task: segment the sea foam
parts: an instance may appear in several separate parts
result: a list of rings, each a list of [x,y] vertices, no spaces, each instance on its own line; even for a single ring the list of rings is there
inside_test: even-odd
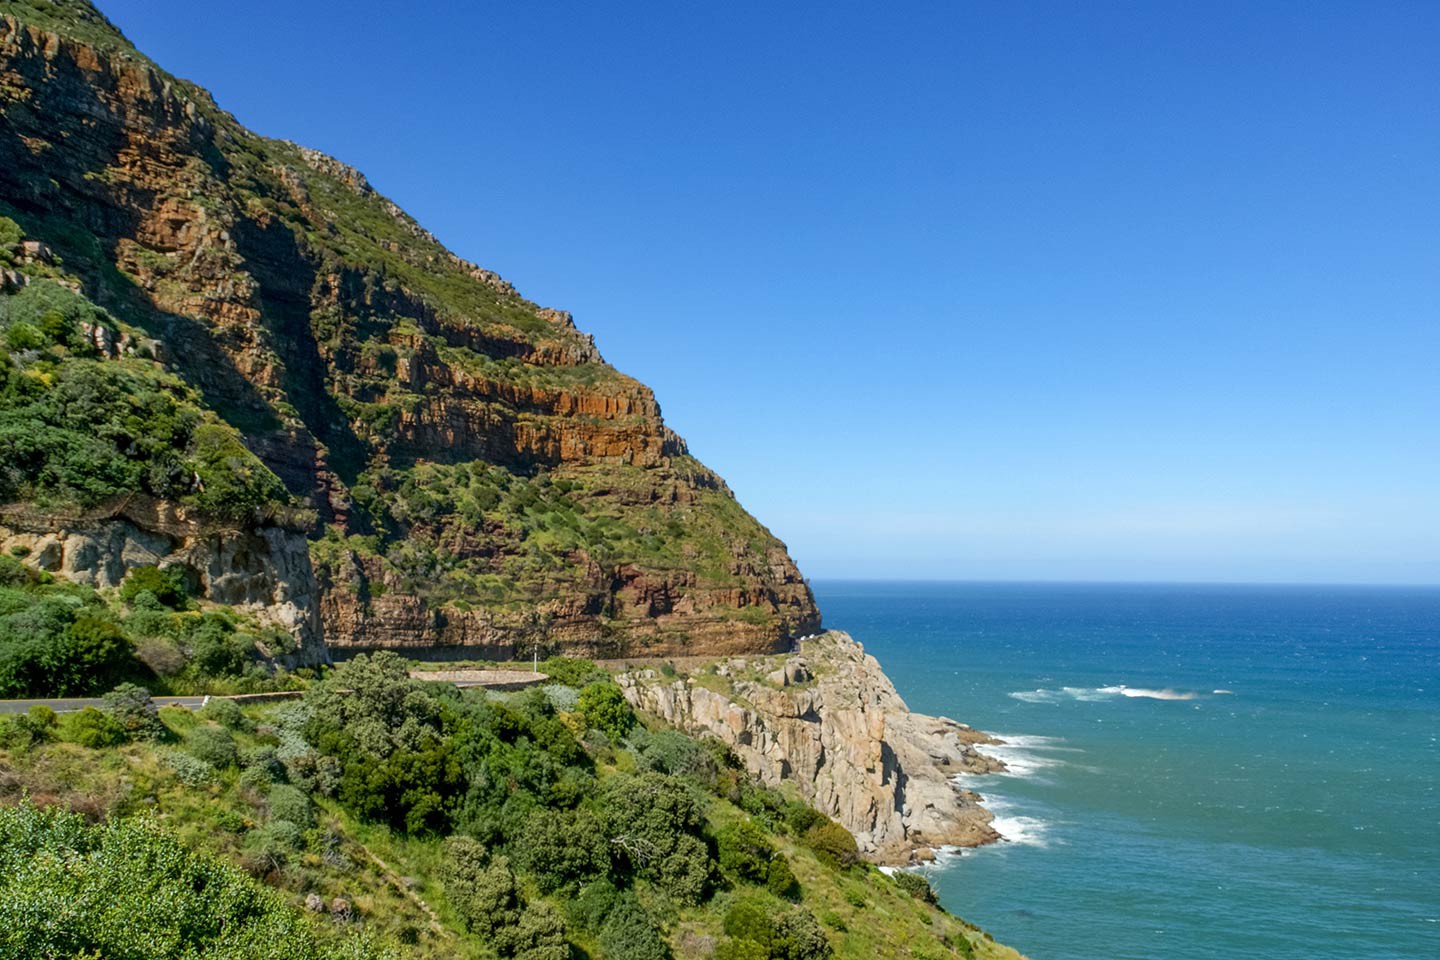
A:
[[[1118,685],[1091,688],[1066,686],[1056,689],[1041,688],[1030,691],[1015,691],[1007,694],[1012,698],[1023,702],[1041,704],[1052,704],[1065,701],[1102,702],[1120,697],[1152,699],[1166,701],[1180,701],[1196,699],[1203,695],[1196,692],[1175,690],[1170,688],[1158,689]],[[1214,691],[1218,693],[1229,693],[1229,691]]]

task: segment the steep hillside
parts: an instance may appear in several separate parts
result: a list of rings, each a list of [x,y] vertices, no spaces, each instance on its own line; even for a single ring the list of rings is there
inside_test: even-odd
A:
[[[0,299],[14,300],[44,281],[72,291],[98,311],[46,340],[13,335],[16,311],[0,306],[7,333],[6,375],[20,383],[4,403],[11,412],[52,387],[60,366],[80,358],[115,376],[162,378],[209,424],[210,462],[240,464],[243,451],[215,454],[215,443],[237,436],[260,462],[242,470],[247,499],[217,498],[193,464],[205,459],[195,437],[153,436],[148,419],[101,440],[116,470],[78,481],[50,462],[64,452],[40,442],[0,480],[0,535],[52,539],[52,570],[76,568],[64,545],[75,534],[114,544],[122,574],[136,538],[115,523],[154,533],[122,506],[141,496],[145,515],[177,511],[184,522],[263,538],[266,528],[308,532],[323,633],[331,648],[405,647],[417,655],[461,644],[473,655],[510,656],[531,646],[591,653],[764,652],[819,626],[813,598],[782,544],[740,507],[721,479],[693,458],[663,421],[652,391],[608,365],[566,312],[536,306],[497,275],[456,257],[352,168],[311,149],[251,134],[200,89],[154,66],[87,2],[0,2],[0,215],[11,221]],[[194,540],[167,535],[163,559]],[[155,467],[145,450],[170,449]]]

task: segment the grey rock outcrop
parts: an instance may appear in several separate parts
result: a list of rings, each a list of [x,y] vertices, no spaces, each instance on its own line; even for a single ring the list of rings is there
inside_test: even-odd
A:
[[[118,586],[132,567],[150,565],[163,568],[182,563],[196,574],[205,599],[237,608],[292,635],[296,643],[294,651],[281,659],[291,665],[312,665],[329,661],[319,614],[319,591],[309,556],[307,540],[301,531],[276,526],[210,527],[191,521],[171,506],[137,497],[84,515],[68,516],[44,513],[25,507],[0,508],[0,550],[24,556],[24,563],[100,590]]]
[[[993,739],[956,721],[911,713],[878,662],[847,634],[832,631],[802,641],[797,652],[787,656],[735,658],[721,661],[691,677],[667,678],[650,669],[633,670],[617,678],[632,705],[692,735],[716,737],[729,746],[752,773],[769,786],[791,781],[807,801],[851,830],[865,857],[879,863],[903,863],[925,858],[935,846],[977,846],[999,839],[978,796],[953,782],[957,774],[997,772],[1003,764],[976,751],[975,746]]]

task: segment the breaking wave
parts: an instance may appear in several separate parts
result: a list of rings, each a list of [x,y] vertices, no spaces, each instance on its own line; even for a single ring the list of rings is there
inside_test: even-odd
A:
[[[1165,701],[1178,701],[1193,700],[1201,697],[1202,693],[1165,688],[1160,689],[1114,685],[1099,687],[1063,687],[1056,689],[1041,688],[1030,691],[1017,691],[1007,694],[1012,698],[1023,702],[1041,704],[1052,704],[1065,701],[1100,702],[1114,699],[1118,697],[1151,699]],[[1231,692],[1216,690],[1217,694]]]

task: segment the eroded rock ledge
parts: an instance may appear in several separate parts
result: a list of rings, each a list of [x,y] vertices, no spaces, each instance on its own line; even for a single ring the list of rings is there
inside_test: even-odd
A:
[[[668,677],[653,668],[633,669],[617,677],[631,704],[692,735],[713,736],[729,745],[752,773],[769,786],[792,781],[807,801],[851,830],[866,858],[878,863],[899,864],[931,858],[934,847],[976,846],[1000,839],[979,796],[954,784],[956,774],[999,772],[1003,764],[976,751],[975,745],[996,741],[985,734],[950,719],[911,713],[876,660],[845,632],[832,631],[802,640],[793,654],[768,657],[739,657],[712,662],[686,676]]]

